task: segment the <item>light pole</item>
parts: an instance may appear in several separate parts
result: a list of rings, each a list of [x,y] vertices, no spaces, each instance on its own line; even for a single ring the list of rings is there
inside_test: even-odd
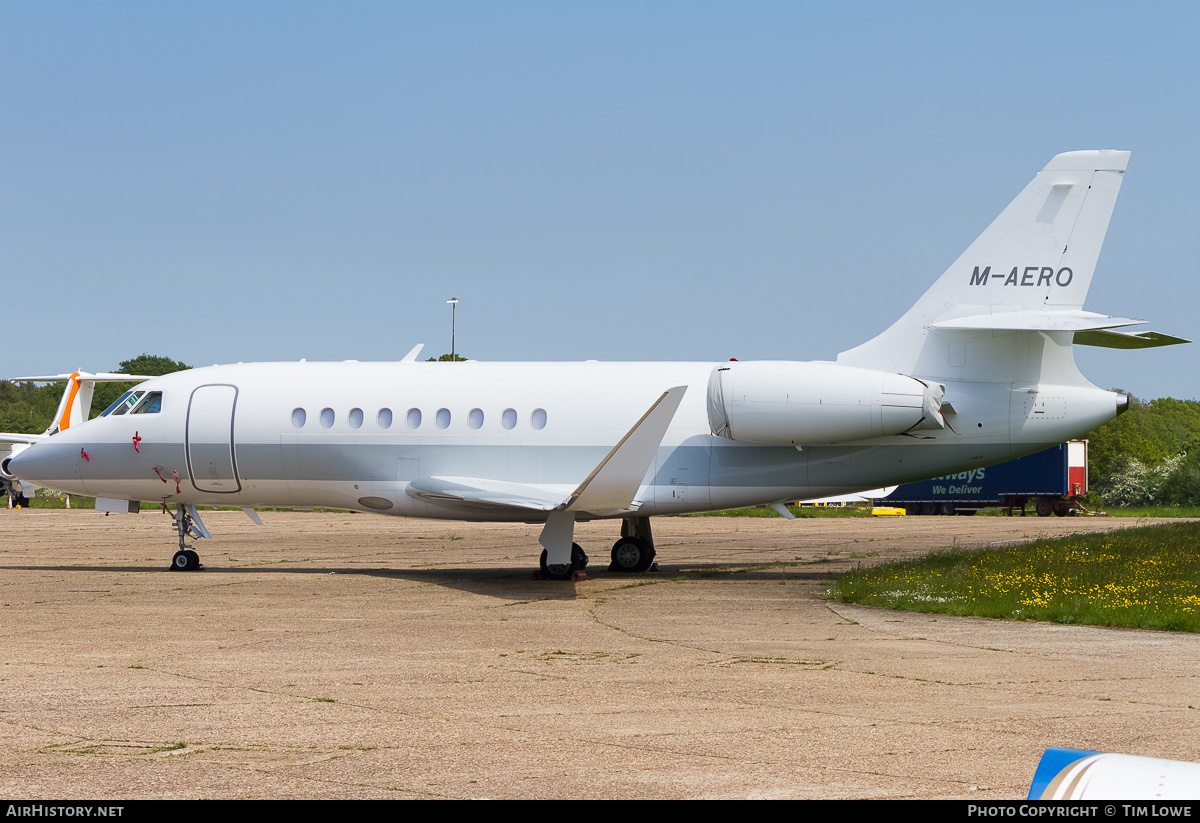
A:
[[[452,305],[452,337],[451,358],[451,362],[456,362],[455,347],[455,321],[456,307],[459,300],[457,297],[453,297],[445,302]]]

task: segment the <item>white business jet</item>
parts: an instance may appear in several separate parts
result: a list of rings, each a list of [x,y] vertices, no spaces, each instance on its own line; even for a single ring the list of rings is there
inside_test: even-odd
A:
[[[418,347],[397,363],[270,363],[212,366],[146,381],[113,411],[32,445],[0,466],[5,475],[96,498],[101,510],[132,511],[144,500],[172,506],[180,544],[172,566],[196,569],[200,560],[184,538],[207,535],[196,505],[240,505],[256,520],[252,507],[331,507],[430,519],[541,522],[542,572],[551,579],[569,579],[588,559],[572,537],[577,520],[622,519],[621,537],[612,548],[612,570],[635,572],[647,569],[655,556],[650,517],[837,495],[967,470],[1019,457],[1078,436],[1124,411],[1127,397],[1091,385],[1074,366],[1072,343],[1142,348],[1188,341],[1153,333],[1133,334],[1123,329],[1141,322],[1082,310],[1129,156],[1123,151],[1081,151],[1057,155],[907,313],[880,335],[830,362],[620,363],[416,363]]]

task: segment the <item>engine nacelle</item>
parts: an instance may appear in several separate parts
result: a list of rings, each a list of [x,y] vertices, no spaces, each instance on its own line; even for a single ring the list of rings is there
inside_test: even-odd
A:
[[[1047,748],[1039,762],[1028,796],[1029,800],[1054,801],[1073,801],[1106,799],[1166,801],[1195,800],[1200,782],[1200,764],[1137,756],[1060,748]]]
[[[708,387],[708,416],[712,433],[732,440],[775,445],[825,445],[895,435],[922,429],[939,429],[945,426],[939,406],[946,387],[899,374],[819,362],[762,361],[725,363],[713,370]]]
[[[0,479],[7,481],[14,481],[18,479],[11,472],[9,468],[9,463],[12,458],[29,446],[25,443],[15,443],[11,444],[0,444]]]

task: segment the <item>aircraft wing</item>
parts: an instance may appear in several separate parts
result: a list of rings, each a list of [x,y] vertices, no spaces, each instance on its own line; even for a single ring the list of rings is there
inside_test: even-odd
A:
[[[14,433],[0,432],[0,446],[16,444],[30,444],[41,441],[48,436],[44,434],[36,434]]]
[[[641,504],[634,499],[653,460],[686,390],[686,386],[677,386],[663,393],[633,427],[577,487],[542,485],[509,482],[483,478],[443,477],[423,477],[411,482],[407,493],[420,499],[475,508],[503,508],[542,512],[562,511],[612,514],[637,510]]]
[[[424,477],[411,482],[408,487],[408,494],[419,499],[465,505],[472,508],[488,509],[501,508],[547,511],[556,510],[569,496],[570,490],[550,487],[477,478],[449,477]]]

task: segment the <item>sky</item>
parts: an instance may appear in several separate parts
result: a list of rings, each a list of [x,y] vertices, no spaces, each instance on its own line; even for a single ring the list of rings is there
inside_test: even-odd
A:
[[[1085,309],[1152,321],[1146,328],[1197,340],[1200,159],[1200,3],[1007,3],[604,2],[404,2],[0,0],[0,276],[3,283],[4,377],[85,369],[99,372],[145,352],[197,365],[255,360],[397,360],[419,342],[431,356],[450,351],[451,297],[457,297],[456,350],[478,360],[632,360],[831,359],[880,332],[905,311],[1056,153],[1080,149],[1130,149],[1132,157]],[[1199,397],[1195,345],[1137,351],[1076,348],[1078,364],[1091,382],[1144,397]]]

